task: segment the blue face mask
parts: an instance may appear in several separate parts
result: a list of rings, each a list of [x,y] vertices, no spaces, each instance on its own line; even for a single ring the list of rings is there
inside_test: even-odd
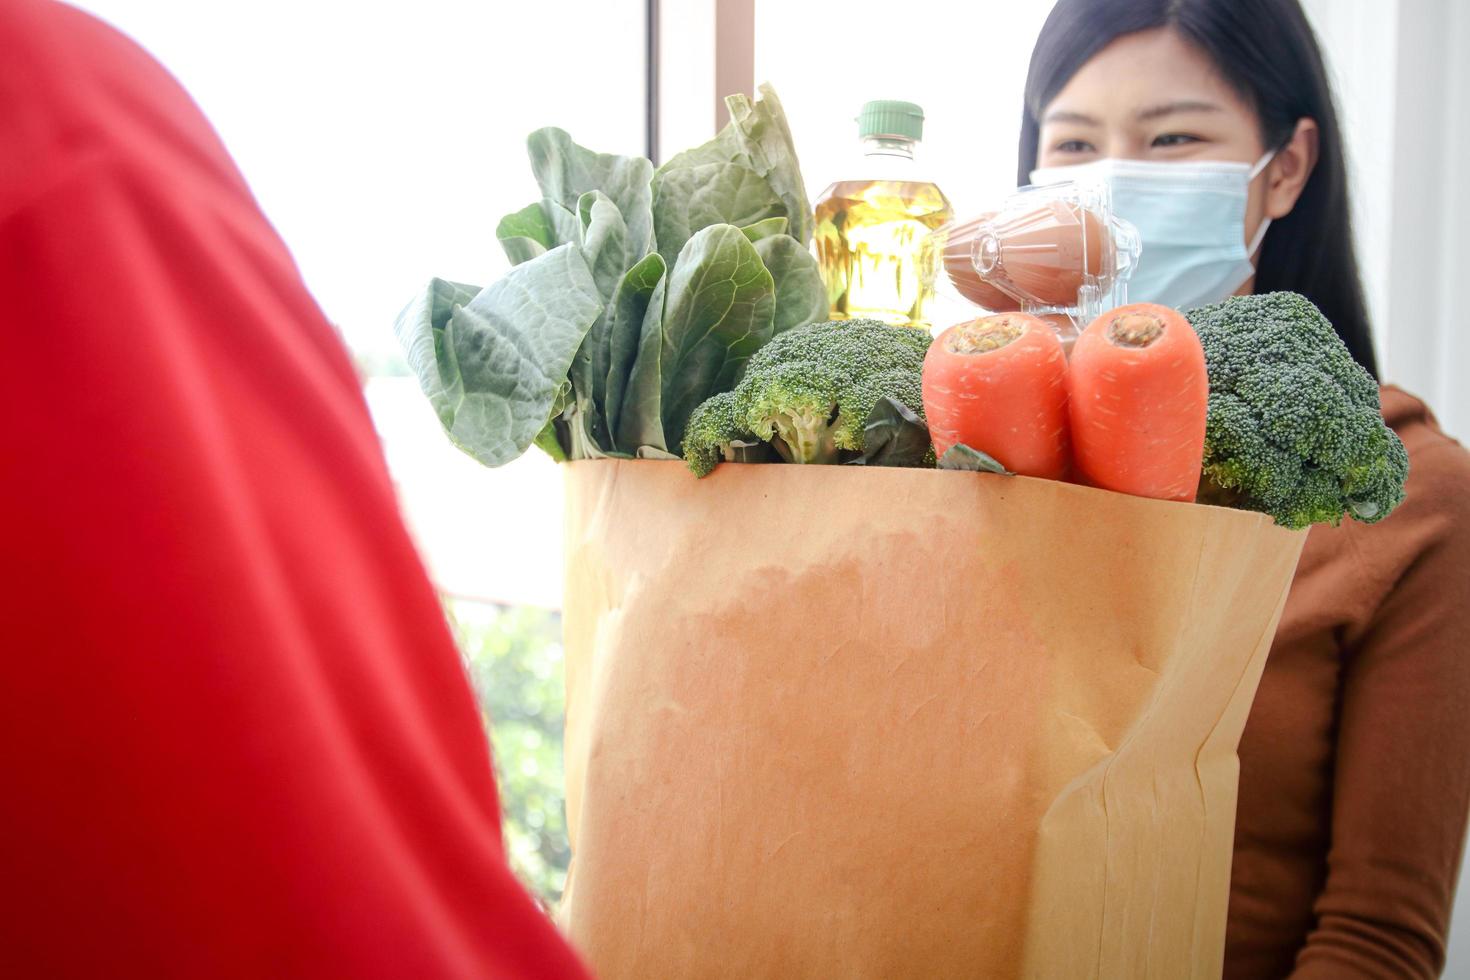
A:
[[[1250,184],[1275,155],[1270,152],[1253,166],[1231,162],[1164,162],[1103,159],[1084,164],[1038,169],[1031,173],[1032,184],[1049,184],[1063,181],[1102,182],[1110,187],[1113,211],[1136,226],[1143,249],[1128,283],[1128,299],[1133,302],[1153,302],[1183,310],[1218,302],[1230,296],[1255,273],[1251,258],[1264,238],[1270,219],[1263,220],[1251,243],[1245,243],[1244,225]]]

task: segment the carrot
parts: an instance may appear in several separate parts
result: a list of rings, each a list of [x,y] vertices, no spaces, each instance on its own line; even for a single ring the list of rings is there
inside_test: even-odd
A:
[[[1059,480],[1069,467],[1066,360],[1053,328],[1038,318],[1024,313],[1004,313],[984,317],[949,328],[936,338],[925,357],[922,381],[924,407],[936,453],[941,456],[958,442],[989,454],[1008,469],[1020,474]]]
[[[1084,330],[1073,348],[1070,364],[1070,412],[1074,457],[1080,479],[1094,486],[1134,495],[1193,502],[1200,479],[1208,397],[1206,365],[1200,342],[1183,314],[1156,304],[1141,303],[1123,306],[1101,315]]]

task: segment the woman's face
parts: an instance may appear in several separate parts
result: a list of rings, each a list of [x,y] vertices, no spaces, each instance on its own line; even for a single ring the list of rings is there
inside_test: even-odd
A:
[[[1206,54],[1169,29],[1163,28],[1121,36],[1088,60],[1041,113],[1038,167],[1062,166],[1109,158],[1161,161],[1233,161],[1253,164],[1265,154],[1258,117],[1253,108],[1225,81]],[[1246,240],[1250,240],[1275,201],[1270,189],[1279,168],[1274,165],[1252,182],[1245,223]],[[1293,193],[1283,215],[1296,201]]]
[[[1164,161],[1205,160],[1256,162],[1263,154],[1259,121],[1255,112],[1218,73],[1209,57],[1171,30],[1157,29],[1119,37],[1082,66],[1042,113],[1038,161],[1044,167],[1082,163],[1105,157]]]

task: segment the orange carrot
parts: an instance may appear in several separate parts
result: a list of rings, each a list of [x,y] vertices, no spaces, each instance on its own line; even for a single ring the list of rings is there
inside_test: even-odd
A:
[[[936,453],[941,456],[958,442],[986,453],[1015,473],[1050,479],[1061,479],[1069,465],[1066,359],[1052,327],[1036,317],[1021,313],[1002,313],[959,324],[941,333],[930,347],[923,367],[923,397],[925,412]]]
[[[1084,330],[1073,348],[1070,364],[1070,419],[1076,466],[1080,478],[1091,485],[1128,494],[1172,500],[1194,501],[1200,478],[1208,397],[1206,366],[1200,342],[1184,315],[1170,308],[1142,303],[1123,306],[1101,315]]]

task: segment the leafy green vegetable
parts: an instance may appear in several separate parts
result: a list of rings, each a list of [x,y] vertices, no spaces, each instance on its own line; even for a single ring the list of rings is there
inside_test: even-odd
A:
[[[726,391],[734,386],[751,355],[772,337],[776,303],[775,284],[751,241],[732,225],[711,225],[687,241],[674,268],[663,318],[663,356],[660,360],[661,392],[660,404],[664,433],[683,432],[693,410],[713,392]],[[678,453],[678,445],[670,445],[669,450]]]
[[[746,432],[767,443],[786,461],[800,463],[839,463],[846,454],[864,454],[870,431],[887,445],[874,447],[883,461],[875,465],[902,465],[917,454],[920,466],[930,451],[925,429],[920,452],[915,451],[909,416],[922,428],[923,418],[902,406],[922,406],[921,368],[931,340],[925,332],[895,328],[875,320],[848,320],[811,324],[779,334],[751,358],[745,376],[735,388],[729,425],[700,428],[700,442],[692,455],[687,446],[684,454],[697,474],[711,464],[710,447],[724,449],[726,442]],[[723,415],[702,416],[723,422]],[[708,412],[724,412],[719,404]],[[886,399],[894,405],[879,409]]]
[[[401,313],[395,328],[411,366],[452,441],[481,462],[498,466],[520,455],[541,434],[567,384],[567,375],[579,346],[604,307],[587,264],[578,246],[565,244],[517,266],[502,279],[463,302],[472,287],[436,280]]]
[[[655,216],[654,226],[660,254],[671,264],[693,233],[716,224],[730,224],[743,227],[774,218],[785,218],[782,202],[763,179],[750,169],[733,163],[715,162],[694,167],[659,171],[653,180]]]
[[[502,248],[513,265],[529,260],[558,245],[582,241],[582,229],[576,214],[554,201],[544,199],[502,219],[497,226],[496,234]]]
[[[481,289],[477,287],[436,278],[400,312],[394,330],[405,352],[405,358],[444,427],[450,429],[454,421],[453,401],[457,396],[454,390],[458,385],[457,373],[447,361],[448,353],[441,353],[443,330],[455,309],[470,302]]]
[[[600,293],[610,301],[625,273],[645,254],[632,241],[628,226],[616,204],[602,192],[593,190],[583,195],[578,204],[579,238]]]
[[[568,456],[562,445],[562,440],[557,429],[557,418],[547,423],[533,441],[534,445],[541,449],[556,462],[568,462]]]
[[[864,427],[862,456],[852,462],[872,466],[915,467],[933,465],[933,447],[927,426],[917,413],[892,397],[884,396],[876,403]]]
[[[645,445],[639,448],[634,458],[642,460],[673,461],[678,461],[680,457],[666,451],[658,449],[654,447]]]
[[[787,233],[789,223],[787,218],[781,216],[765,219],[741,228],[742,232],[753,242],[757,242],[764,238],[775,235],[783,235]]]
[[[773,333],[779,334],[793,328],[825,318],[829,310],[819,268],[813,260],[810,251],[787,235],[779,234],[753,240],[755,251],[774,281],[776,292],[773,319]]]
[[[1203,470],[1208,483],[1200,499],[1215,500],[1222,489],[1234,505],[1270,514],[1280,526],[1303,528],[1315,523],[1338,524],[1345,513],[1367,524],[1383,519],[1403,500],[1409,460],[1400,439],[1383,421],[1376,382],[1353,358],[1329,322],[1308,299],[1291,292],[1236,297],[1186,314],[1203,344],[1210,384]]]
[[[770,84],[761,84],[759,99],[753,103],[741,93],[725,99],[732,121],[710,142],[676,155],[661,168],[663,172],[694,167],[714,162],[732,162],[752,171],[764,180],[784,204],[784,214],[790,222],[788,232],[802,246],[810,244],[812,229],[812,212],[800,172],[793,140],[778,98]]]
[[[993,473],[1004,475],[1014,475],[990,455],[962,443],[951,446],[938,461],[937,468],[944,470],[950,470]]]
[[[532,259],[560,243],[542,203],[537,202],[502,219],[497,226],[496,235],[512,265]]]
[[[649,296],[646,310],[636,336],[630,333],[625,343],[632,343],[635,354],[627,379],[616,436],[616,445],[625,450],[629,447],[652,447],[666,452],[668,448],[662,413],[662,390],[663,320],[665,311],[668,276],[664,274],[655,284]],[[654,253],[648,257],[663,267],[662,260]],[[628,327],[631,332],[633,325],[630,321]]]
[[[533,132],[527,140],[533,173],[544,196],[574,214],[578,212],[582,196],[590,191],[600,191],[613,202],[628,225],[628,248],[641,256],[651,250],[653,242],[652,190],[653,165],[644,158],[595,153],[576,144],[566,132],[558,128],[548,127]]]
[[[697,232],[682,249],[670,281],[663,322],[661,413],[665,433],[683,433],[691,412],[712,393],[728,390],[737,382],[748,358],[772,337],[776,287],[753,245],[736,227],[716,224]],[[673,452],[680,452],[678,443],[666,447]]]
[[[776,303],[775,284],[751,241],[732,225],[711,225],[687,241],[673,272],[663,318],[663,357],[659,360],[663,388],[660,404],[664,433],[683,432],[690,413],[713,391],[728,391],[739,378],[747,360],[772,336]],[[678,444],[668,448],[678,454]]]
[[[490,466],[506,462],[534,442],[558,460],[609,456],[656,458],[677,452],[689,415],[699,403],[737,383],[751,354],[774,335],[825,316],[826,300],[815,260],[807,249],[810,222],[789,131],[772,92],[760,100],[731,99],[732,123],[715,140],[656,171],[646,159],[592,152],[555,127],[535,131],[526,144],[543,199],[501,219],[495,233],[514,268],[487,290],[436,280],[400,315],[397,331],[421,384],[455,443]]]
[[[813,212],[805,191],[804,181],[800,172],[793,138],[779,100],[772,86],[763,83],[759,88],[760,97],[753,103],[743,94],[733,95],[726,100],[733,124],[744,139],[747,152],[755,169],[787,204],[787,215],[791,222],[789,234],[803,245],[809,244],[812,232]]]
[[[589,191],[580,197],[578,208],[582,247],[605,308],[587,333],[571,368],[570,377],[576,409],[573,423],[573,458],[598,457],[613,448],[605,413],[607,380],[611,362],[611,332],[615,296],[624,277],[624,271],[632,262],[627,255],[628,228],[615,204],[599,191]]]
[[[605,385],[606,420],[615,448],[624,452],[634,452],[642,445],[663,446],[661,424],[656,433],[624,432],[622,424],[624,406],[644,335],[645,321],[649,321],[648,338],[653,347],[647,355],[656,366],[660,348],[663,284],[667,266],[657,253],[652,253],[631,268],[623,277],[613,301],[611,325],[609,329],[609,361]],[[655,372],[652,405],[634,405],[630,418],[641,419],[646,411],[650,418],[658,420],[657,377]]]

